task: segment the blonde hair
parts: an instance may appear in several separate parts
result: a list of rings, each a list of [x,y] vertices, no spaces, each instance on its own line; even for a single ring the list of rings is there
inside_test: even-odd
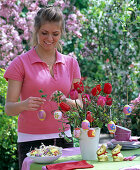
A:
[[[33,36],[31,44],[32,46],[36,46],[38,43],[37,38],[37,34],[41,26],[47,22],[60,22],[61,24],[61,33],[64,37],[65,31],[65,26],[63,14],[61,10],[57,7],[53,6],[46,6],[45,8],[41,8],[37,13],[37,14],[34,19],[34,27]],[[58,42],[56,48],[61,51],[62,51],[62,47],[60,43],[61,42]]]

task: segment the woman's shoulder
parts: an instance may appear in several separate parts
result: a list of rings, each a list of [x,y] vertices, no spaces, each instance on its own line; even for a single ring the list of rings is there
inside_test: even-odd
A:
[[[21,58],[19,59],[25,59],[29,57],[32,53],[33,49],[29,49],[31,50],[25,51],[17,57]]]
[[[25,51],[16,57],[14,58],[13,62],[19,62],[26,63],[24,62],[28,61],[29,57],[32,52],[32,49],[31,49],[27,51]]]

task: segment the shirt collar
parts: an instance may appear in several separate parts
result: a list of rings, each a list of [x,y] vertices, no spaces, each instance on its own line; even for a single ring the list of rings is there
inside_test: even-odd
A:
[[[30,51],[29,53],[30,57],[31,64],[33,64],[39,62],[43,62],[39,57],[36,52],[34,46]],[[60,63],[65,64],[65,62],[63,54],[61,54],[61,53],[57,51],[57,48],[56,50],[56,63]]]
[[[62,54],[56,50],[56,63],[60,63],[65,64],[65,62],[63,54]]]

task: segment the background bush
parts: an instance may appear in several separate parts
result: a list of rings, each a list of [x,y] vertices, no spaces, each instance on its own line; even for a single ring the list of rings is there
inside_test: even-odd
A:
[[[95,1],[89,0],[85,8],[81,9],[81,13],[87,18],[83,23],[82,36],[82,40],[78,39],[74,49],[79,61],[82,74],[84,77],[88,77],[86,84],[93,86],[94,80],[98,80],[102,81],[109,82],[113,85],[113,94],[112,96],[114,100],[112,108],[112,116],[116,118],[116,124],[119,124],[128,127],[127,117],[124,116],[123,109],[124,105],[129,104],[130,101],[138,96],[140,89],[140,73],[139,75],[140,67],[139,59],[140,57],[140,39],[137,37],[140,37],[140,20],[139,13],[140,5],[138,1],[130,1],[126,0],[122,1],[116,0],[109,1],[105,0]]]
[[[4,69],[0,69],[0,86],[1,84],[0,91],[0,154],[0,169],[3,170],[11,169],[12,166],[14,169],[18,169],[17,152],[17,116],[12,117],[5,114],[4,109],[5,102],[7,89],[7,83],[5,79],[4,80],[3,75],[5,71]]]

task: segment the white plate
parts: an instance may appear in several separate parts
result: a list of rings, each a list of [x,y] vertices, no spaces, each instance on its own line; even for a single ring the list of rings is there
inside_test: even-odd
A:
[[[135,149],[140,148],[140,145],[122,145],[121,143],[122,149],[123,150]],[[109,143],[108,141],[107,146],[109,149],[113,149],[117,144],[114,144],[110,142]]]
[[[51,163],[55,161],[59,158],[60,158],[62,154],[60,154],[56,156],[48,156],[40,157],[34,156],[30,156],[30,153],[25,154],[31,159],[34,161],[32,162],[39,163]]]

